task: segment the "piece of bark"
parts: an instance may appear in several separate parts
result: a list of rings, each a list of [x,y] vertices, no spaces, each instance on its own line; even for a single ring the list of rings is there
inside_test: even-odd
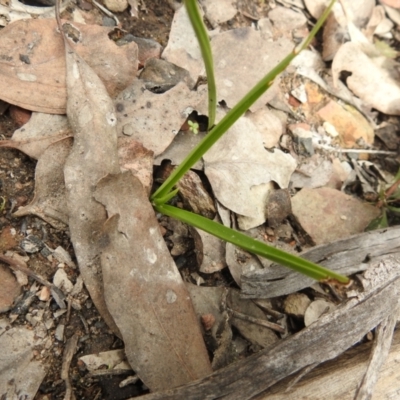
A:
[[[301,257],[345,275],[349,275],[365,269],[368,261],[379,259],[383,255],[396,253],[400,251],[400,226],[373,231],[371,231],[356,235],[328,244],[317,246],[298,255]],[[242,296],[246,298],[270,298],[293,293],[311,285],[314,281],[310,278],[284,267],[274,265],[274,268],[246,272],[241,277],[241,282]]]
[[[64,172],[69,219],[69,226],[71,238],[83,280],[97,309],[107,324],[117,336],[121,335],[107,308],[104,298],[99,257],[99,240],[106,217],[106,212],[103,206],[94,199],[93,194],[97,182],[108,173],[116,173],[120,172],[117,153],[117,144],[116,117],[113,103],[103,83],[83,59],[72,49],[67,38],[63,36],[65,45],[67,98],[67,114],[69,122],[74,134],[74,141],[72,149],[65,163]],[[60,32],[64,32],[59,19]],[[71,24],[65,23],[67,28]]]
[[[63,359],[61,373],[61,377],[65,382],[66,388],[66,392],[64,396],[64,400],[74,400],[76,399],[74,395],[70,377],[69,374],[69,370],[71,363],[73,357],[75,353],[77,346],[79,337],[76,332],[72,337],[68,340],[64,349]]]
[[[386,318],[400,305],[400,271],[399,267],[400,253],[397,258],[389,257],[371,264],[369,269],[373,272],[368,289],[351,298],[331,313],[324,316],[309,327],[295,335],[277,344],[246,359],[230,365],[204,379],[176,389],[143,396],[144,400],[189,398],[194,399],[203,399],[226,398],[233,400],[239,399],[243,400],[252,398],[280,380],[310,365],[323,362],[334,358],[362,339],[364,335]]]
[[[379,376],[380,371],[382,366],[385,362],[390,350],[394,331],[399,314],[397,309],[395,312],[380,323],[376,330],[376,336],[374,345],[371,354],[368,367],[360,386],[355,396],[355,400],[364,400],[371,399],[374,388]]]
[[[355,346],[337,358],[322,364],[316,368],[304,377],[294,386],[288,389],[294,377],[289,377],[275,385],[263,393],[252,398],[252,400],[296,400],[301,399],[314,400],[318,400],[322,399],[327,400],[354,400],[354,396],[358,386],[364,375],[368,364],[368,359],[372,346],[371,341]],[[387,361],[382,367],[378,381],[372,396],[372,400],[390,400],[399,398],[400,392],[398,383],[400,380],[400,370],[398,367],[398,362],[400,355],[400,331],[394,331],[393,341]]]
[[[107,305],[124,339],[126,355],[130,364],[143,382],[153,391],[179,386],[206,375],[212,371],[198,321],[187,289],[162,237],[154,211],[139,180],[128,173],[107,176],[98,183],[95,198],[106,207],[109,218],[105,224],[101,259],[104,289]]]

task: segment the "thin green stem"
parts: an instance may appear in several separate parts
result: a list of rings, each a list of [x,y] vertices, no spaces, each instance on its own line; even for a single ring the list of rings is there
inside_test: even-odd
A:
[[[314,279],[319,280],[334,279],[342,283],[349,283],[349,278],[339,274],[299,257],[275,248],[232,229],[201,216],[169,205],[164,204],[155,206],[156,210],[165,215],[172,217],[209,233],[223,240],[231,243],[245,250],[263,257],[297,271]]]
[[[197,0],[185,0],[185,5],[192,25],[199,43],[206,71],[208,90],[208,119],[209,117],[208,125],[208,129],[212,128],[215,122],[217,99],[216,87],[214,74],[213,59],[208,33],[197,5]]]
[[[297,47],[287,56],[247,93],[222,119],[189,154],[185,159],[171,174],[152,196],[153,202],[158,198],[164,197],[176,184],[182,177],[220,138],[264,93],[272,84],[274,80],[290,63],[298,54],[300,50],[304,49],[311,41],[315,34],[326,18],[335,1],[336,0],[332,0],[328,8],[323,14],[305,41],[301,45]]]

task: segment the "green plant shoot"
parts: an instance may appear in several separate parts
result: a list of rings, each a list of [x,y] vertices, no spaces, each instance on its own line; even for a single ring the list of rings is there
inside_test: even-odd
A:
[[[245,250],[266,258],[274,262],[287,266],[316,280],[326,280],[331,278],[343,283],[346,283],[350,280],[346,277],[336,273],[302,258],[278,249],[250,237],[240,232],[234,230],[204,217],[182,209],[164,204],[154,207],[158,212],[176,219],[207,232],[221,239],[231,243]]]
[[[336,0],[332,0],[328,7],[317,22],[308,36],[302,43],[295,47],[293,51],[287,56],[244,96],[204,138],[189,154],[184,160],[171,174],[152,196],[152,200],[160,203],[156,200],[166,195],[182,177],[220,138],[251,106],[272,84],[275,79],[281,72],[285,70],[290,63],[303,49],[307,48],[329,14]],[[205,65],[210,65],[212,68],[212,58],[207,58],[209,52],[211,55],[211,51],[202,51],[203,57],[205,56]],[[191,9],[196,0],[186,0],[185,3],[190,16]],[[209,99],[214,108],[216,107],[216,102],[210,99],[210,94]],[[199,41],[201,48],[203,44],[204,33],[201,35],[202,41]],[[201,19],[197,23],[201,23],[204,31],[206,29]],[[208,45],[209,46],[208,36],[206,35]],[[207,76],[208,82],[212,79]],[[215,114],[215,108],[213,113]]]
[[[301,51],[307,47],[328,16],[336,0],[331,1],[328,7],[317,22],[307,38],[300,44],[243,97],[222,119],[217,125],[213,126],[216,112],[216,93],[211,49],[207,31],[202,20],[195,0],[185,0],[185,5],[199,42],[206,68],[208,84],[209,102],[209,127],[213,128],[174,171],[153,195],[151,199],[155,209],[161,213],[177,219],[203,230],[213,235],[255,254],[259,255],[304,274],[316,280],[334,279],[343,283],[348,283],[350,279],[304,259],[277,249],[264,243],[251,238],[239,232],[196,214],[165,204],[178,192],[173,188],[182,177],[221,137],[251,106],[272,84],[274,80],[290,63]],[[194,126],[190,126],[191,131]]]

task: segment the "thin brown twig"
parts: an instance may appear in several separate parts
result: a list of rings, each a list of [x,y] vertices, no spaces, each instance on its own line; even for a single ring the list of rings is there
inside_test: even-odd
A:
[[[250,316],[234,310],[227,308],[227,310],[233,317],[259,325],[276,331],[280,333],[285,333],[285,329],[281,325],[264,320]]]

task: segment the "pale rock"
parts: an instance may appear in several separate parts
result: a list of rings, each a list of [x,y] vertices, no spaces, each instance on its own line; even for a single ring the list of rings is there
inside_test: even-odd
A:
[[[287,296],[285,300],[283,305],[285,313],[292,315],[298,318],[303,318],[307,309],[311,302],[311,300],[305,294],[301,293],[294,293]]]
[[[125,11],[128,7],[128,5],[129,5],[127,0],[104,0],[104,4],[106,8],[112,12],[121,12]]]
[[[318,300],[312,302],[308,307],[305,313],[304,318],[304,322],[306,327],[310,325],[314,322],[318,320],[321,316],[326,314],[332,311],[336,308],[335,304],[332,303],[322,299],[318,299]]]
[[[71,292],[74,286],[70,280],[69,279],[66,273],[63,269],[58,269],[53,278],[53,284],[57,287],[64,291],[64,292],[69,293]]]

